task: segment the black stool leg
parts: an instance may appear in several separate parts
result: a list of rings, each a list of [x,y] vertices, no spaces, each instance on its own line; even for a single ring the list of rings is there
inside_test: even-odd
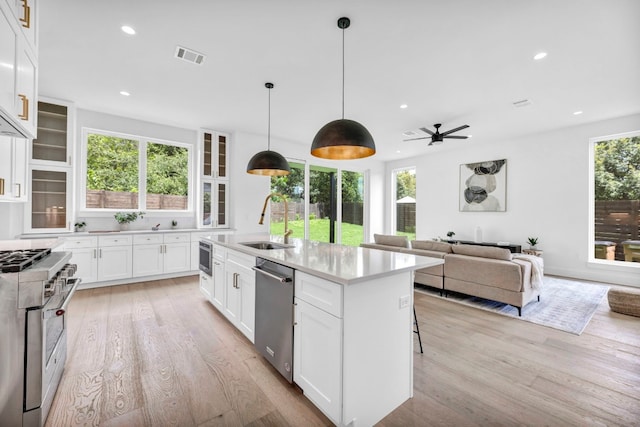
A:
[[[415,309],[415,304],[413,308],[414,320],[415,329],[416,330],[412,331],[418,335],[419,344],[420,348],[420,353],[423,353],[423,348],[421,340],[420,332]]]

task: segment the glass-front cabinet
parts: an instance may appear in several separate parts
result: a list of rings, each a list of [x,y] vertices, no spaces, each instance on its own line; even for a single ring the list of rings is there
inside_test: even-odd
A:
[[[41,169],[33,166],[30,170],[31,180],[30,227],[32,229],[52,231],[59,230],[65,230],[69,228],[69,215],[68,210],[71,205],[69,187],[70,171],[65,168],[55,168]]]
[[[202,176],[217,179],[224,179],[228,180],[228,165],[229,135],[224,133],[204,129],[200,131],[201,136],[202,150],[203,155],[202,162]]]
[[[37,138],[31,142],[29,175],[30,207],[25,213],[25,232],[48,232],[70,230],[73,217],[72,192],[72,181],[73,175],[72,164],[74,120],[74,106],[70,103],[41,97],[38,103]]]
[[[229,228],[229,159],[230,139],[228,134],[202,128],[200,132],[201,158],[201,180],[198,224],[200,228]]]

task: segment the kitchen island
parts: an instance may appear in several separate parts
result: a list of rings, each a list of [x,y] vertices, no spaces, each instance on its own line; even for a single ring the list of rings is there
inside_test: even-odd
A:
[[[280,249],[258,249],[243,244],[265,242],[284,244],[282,237],[265,234],[246,235],[212,235],[202,239],[213,244],[214,269],[210,277],[201,273],[201,287],[212,303],[242,332],[253,342],[255,322],[255,278],[251,268],[258,257],[295,269],[294,325],[293,379],[307,397],[338,426],[367,426],[375,424],[413,395],[413,272],[418,269],[441,264],[443,260],[398,253],[295,239]]]

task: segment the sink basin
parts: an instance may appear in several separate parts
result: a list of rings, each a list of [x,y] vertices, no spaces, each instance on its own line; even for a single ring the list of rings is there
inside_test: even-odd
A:
[[[291,245],[274,242],[268,241],[258,241],[256,242],[243,242],[239,243],[239,244],[256,249],[264,250],[285,249],[290,248],[295,246]]]

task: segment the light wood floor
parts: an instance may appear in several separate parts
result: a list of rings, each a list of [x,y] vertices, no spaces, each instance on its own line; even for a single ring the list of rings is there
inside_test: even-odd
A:
[[[332,424],[293,387],[280,378],[244,337],[199,294],[196,276],[184,278],[78,291],[69,308],[69,354],[65,373],[47,421],[49,427],[85,425],[118,426],[316,426]],[[380,426],[415,426],[532,425],[569,426],[603,425],[640,426],[640,319],[609,312],[606,297],[581,337],[417,293],[415,302],[426,353],[414,355],[414,397],[381,421]]]

